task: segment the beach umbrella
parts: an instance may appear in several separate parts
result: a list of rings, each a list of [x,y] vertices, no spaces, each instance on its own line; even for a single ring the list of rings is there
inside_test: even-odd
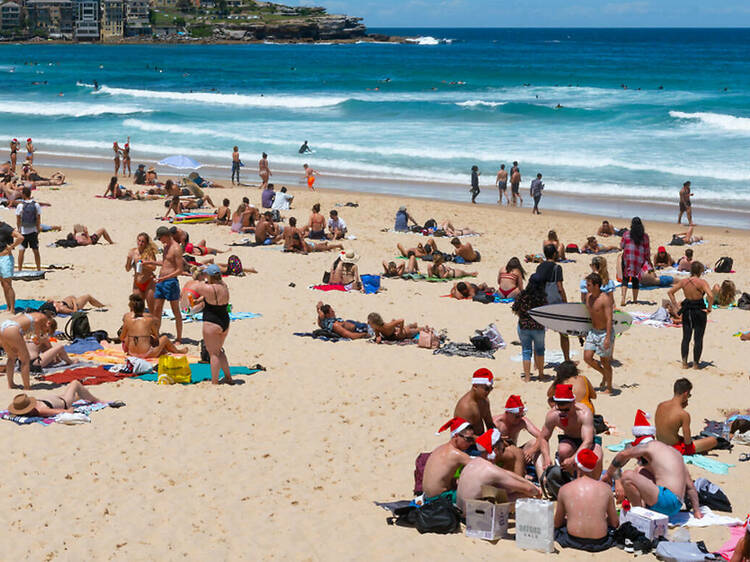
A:
[[[191,158],[183,155],[173,155],[175,156],[170,156],[158,162],[159,165],[180,169],[198,169],[203,165]]]

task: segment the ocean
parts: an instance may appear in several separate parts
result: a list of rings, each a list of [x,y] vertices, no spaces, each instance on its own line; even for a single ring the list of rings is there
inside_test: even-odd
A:
[[[85,156],[88,166],[109,168],[112,141],[131,139],[133,162],[151,163],[171,154],[187,154],[228,177],[232,145],[240,146],[246,180],[256,181],[256,161],[264,150],[278,176],[298,182],[305,161],[321,173],[318,185],[467,201],[471,165],[477,165],[482,173],[480,202],[497,202],[494,178],[501,163],[519,162],[525,191],[536,172],[544,174],[548,206],[586,212],[595,200],[613,215],[627,216],[633,205],[660,208],[671,221],[678,192],[684,180],[692,180],[697,221],[703,208],[716,224],[725,211],[736,226],[750,226],[750,35],[749,29],[372,29],[381,33],[418,37],[412,44],[105,45],[0,45],[0,157],[6,157],[9,139],[33,137],[39,165]],[[315,153],[300,156],[297,148],[306,139]]]

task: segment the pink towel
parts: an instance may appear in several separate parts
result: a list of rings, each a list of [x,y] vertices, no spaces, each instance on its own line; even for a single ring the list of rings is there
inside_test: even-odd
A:
[[[745,532],[745,527],[741,525],[739,526],[730,527],[730,537],[728,540],[716,553],[722,556],[725,560],[729,561],[733,555],[737,544]]]

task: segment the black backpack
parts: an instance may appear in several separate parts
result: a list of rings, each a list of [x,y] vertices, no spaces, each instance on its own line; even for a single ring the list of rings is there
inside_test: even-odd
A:
[[[670,241],[668,245],[673,246],[681,246],[685,245],[685,243],[684,239],[678,236],[674,235],[673,234],[673,239]]]
[[[31,201],[23,201],[22,203],[21,222],[22,226],[31,228],[32,227],[36,228],[37,217],[37,213],[36,202],[29,200]]]
[[[560,488],[574,479],[572,475],[563,469],[558,465],[552,465],[545,470],[540,481],[542,489],[546,498],[552,501],[556,501]]]
[[[733,259],[730,257],[722,257],[717,260],[714,267],[714,271],[718,273],[729,273],[732,271],[733,263]]]
[[[743,292],[737,302],[737,307],[744,310],[750,310],[750,294]]]
[[[420,534],[427,533],[433,533],[444,534],[453,533],[459,530],[460,524],[459,512],[450,499],[445,497],[440,497],[416,510],[416,516],[415,525]]]
[[[84,339],[90,337],[92,333],[87,315],[87,312],[79,310],[73,313],[71,317],[66,323],[64,332],[67,338],[71,340],[80,339]]]

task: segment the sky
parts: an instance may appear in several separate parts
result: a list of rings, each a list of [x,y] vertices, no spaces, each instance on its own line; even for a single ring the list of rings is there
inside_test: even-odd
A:
[[[286,5],[323,5],[329,12],[362,17],[367,27],[746,27],[750,26],[750,3],[746,0],[559,0],[311,0],[275,0]]]

